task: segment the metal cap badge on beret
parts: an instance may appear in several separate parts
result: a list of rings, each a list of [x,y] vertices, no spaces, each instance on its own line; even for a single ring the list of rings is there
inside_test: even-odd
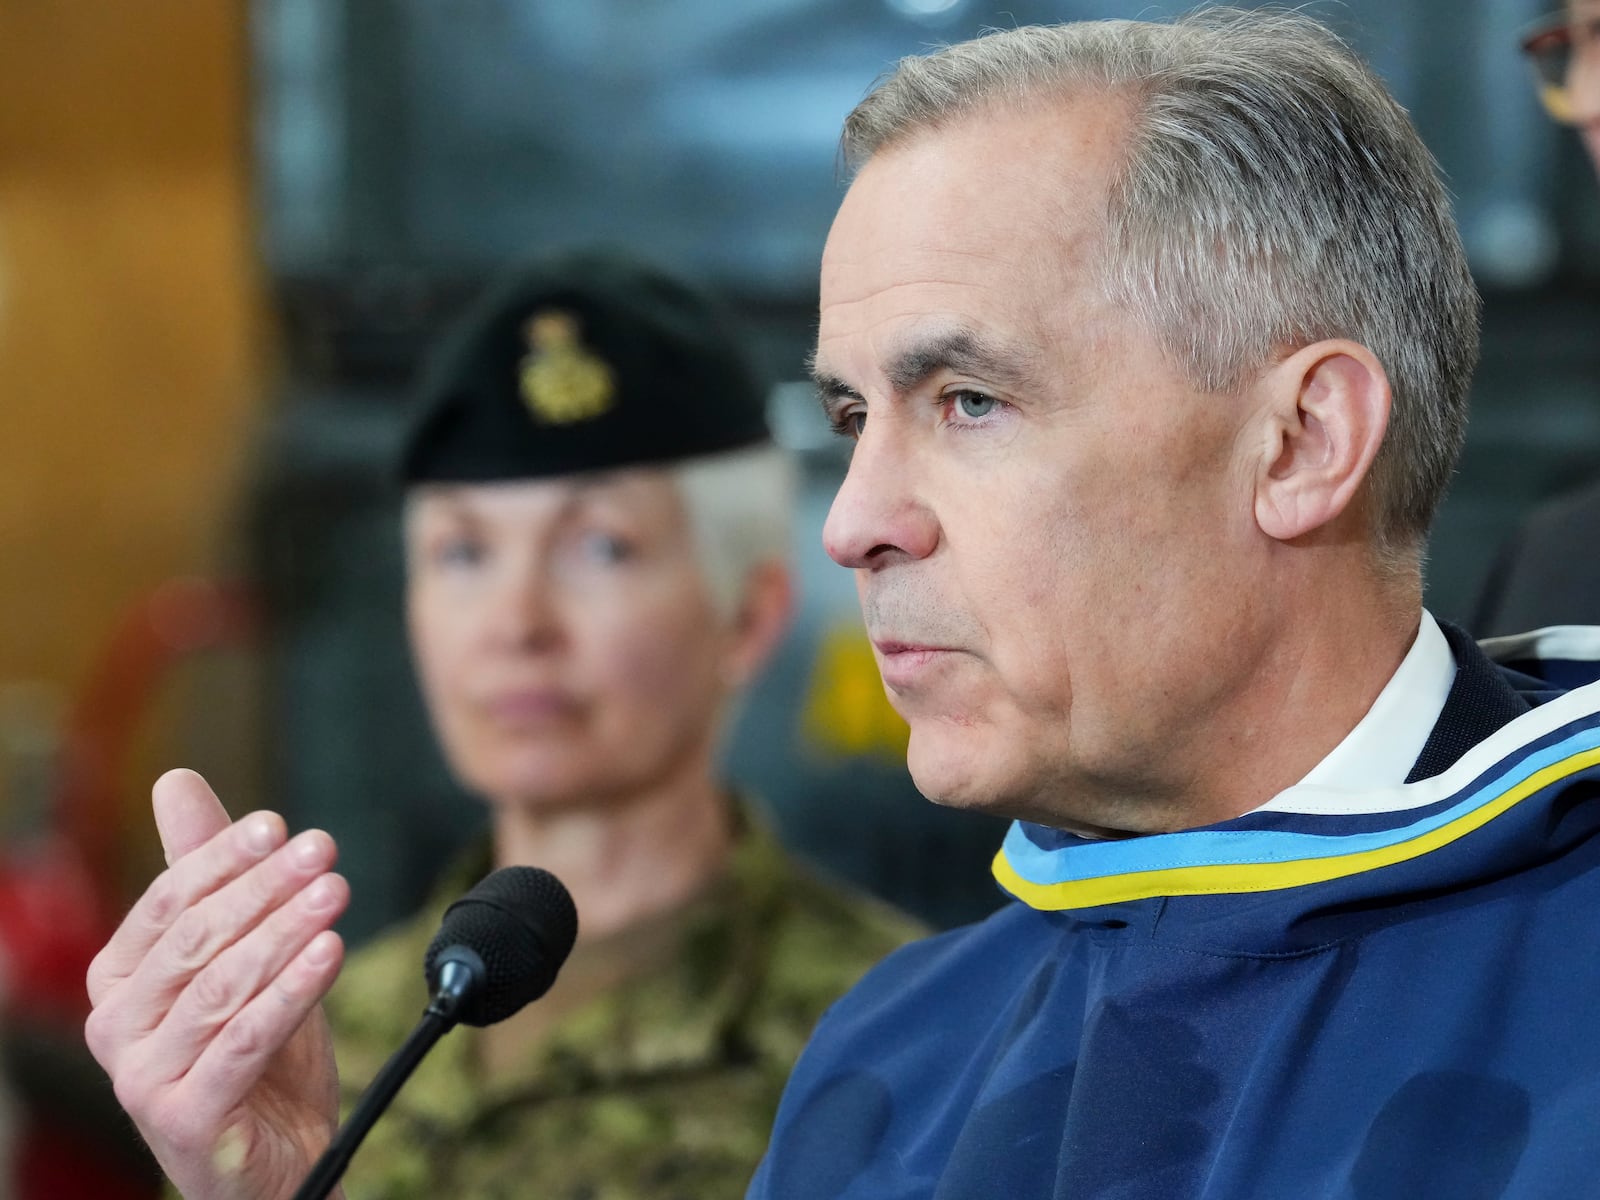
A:
[[[763,389],[741,350],[738,333],[717,304],[691,287],[621,254],[592,251],[539,262],[516,273],[492,291],[453,328],[423,374],[418,410],[403,444],[400,467],[403,483],[503,481],[676,461],[768,442]]]

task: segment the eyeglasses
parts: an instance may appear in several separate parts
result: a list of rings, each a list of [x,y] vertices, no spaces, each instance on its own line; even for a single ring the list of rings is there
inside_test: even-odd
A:
[[[1574,76],[1579,70],[1592,77],[1600,72],[1600,10],[1575,22],[1565,16],[1552,17],[1535,26],[1521,41],[1521,50],[1533,66],[1540,100],[1551,117],[1560,123],[1575,124],[1579,118],[1574,92]]]

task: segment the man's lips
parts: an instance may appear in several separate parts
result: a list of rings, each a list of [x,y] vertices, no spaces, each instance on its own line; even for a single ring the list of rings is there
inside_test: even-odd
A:
[[[879,653],[886,655],[946,651],[949,647],[922,642],[906,641],[889,638],[872,638],[872,644]]]
[[[898,689],[911,686],[958,651],[951,647],[885,638],[874,638],[872,643],[877,654],[883,680],[889,687]]]

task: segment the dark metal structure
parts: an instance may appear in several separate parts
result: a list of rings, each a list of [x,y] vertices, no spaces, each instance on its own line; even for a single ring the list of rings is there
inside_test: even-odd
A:
[[[291,815],[341,832],[357,898],[346,932],[358,938],[412,903],[442,855],[474,825],[476,806],[456,792],[431,748],[403,646],[396,506],[386,474],[408,377],[434,329],[507,259],[584,240],[622,244],[720,288],[742,308],[772,377],[798,381],[813,333],[817,255],[843,187],[834,168],[838,124],[878,72],[900,55],[1001,24],[1173,13],[1189,4],[1125,0],[683,0],[669,5],[627,0],[254,0],[257,161],[261,240],[285,334],[286,385],[263,446],[252,508],[273,653],[276,786]],[[1599,191],[1571,136],[1545,122],[1515,51],[1516,31],[1540,13],[1539,0],[1347,0],[1310,5],[1371,58],[1415,116],[1451,180],[1470,253],[1487,297],[1485,357],[1470,444],[1433,546],[1429,603],[1446,618],[1466,613],[1494,545],[1529,502],[1600,468]],[[916,797],[893,755],[821,753],[804,735],[803,707],[815,689],[819,646],[855,609],[848,576],[822,559],[816,533],[842,466],[802,390],[780,390],[780,423],[807,466],[798,551],[805,586],[799,628],[746,710],[728,752],[731,773],[768,801],[791,844],[941,924],[978,916],[997,899],[985,871],[999,825],[935,809]]]

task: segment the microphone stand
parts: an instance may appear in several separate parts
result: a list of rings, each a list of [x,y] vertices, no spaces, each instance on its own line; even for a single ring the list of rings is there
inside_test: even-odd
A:
[[[482,973],[481,962],[476,978],[470,964],[454,959],[441,965],[439,987],[416,1027],[368,1086],[347,1121],[343,1124],[293,1196],[293,1200],[324,1200],[344,1173],[357,1148],[423,1058],[445,1032],[457,1024],[457,1012]]]

